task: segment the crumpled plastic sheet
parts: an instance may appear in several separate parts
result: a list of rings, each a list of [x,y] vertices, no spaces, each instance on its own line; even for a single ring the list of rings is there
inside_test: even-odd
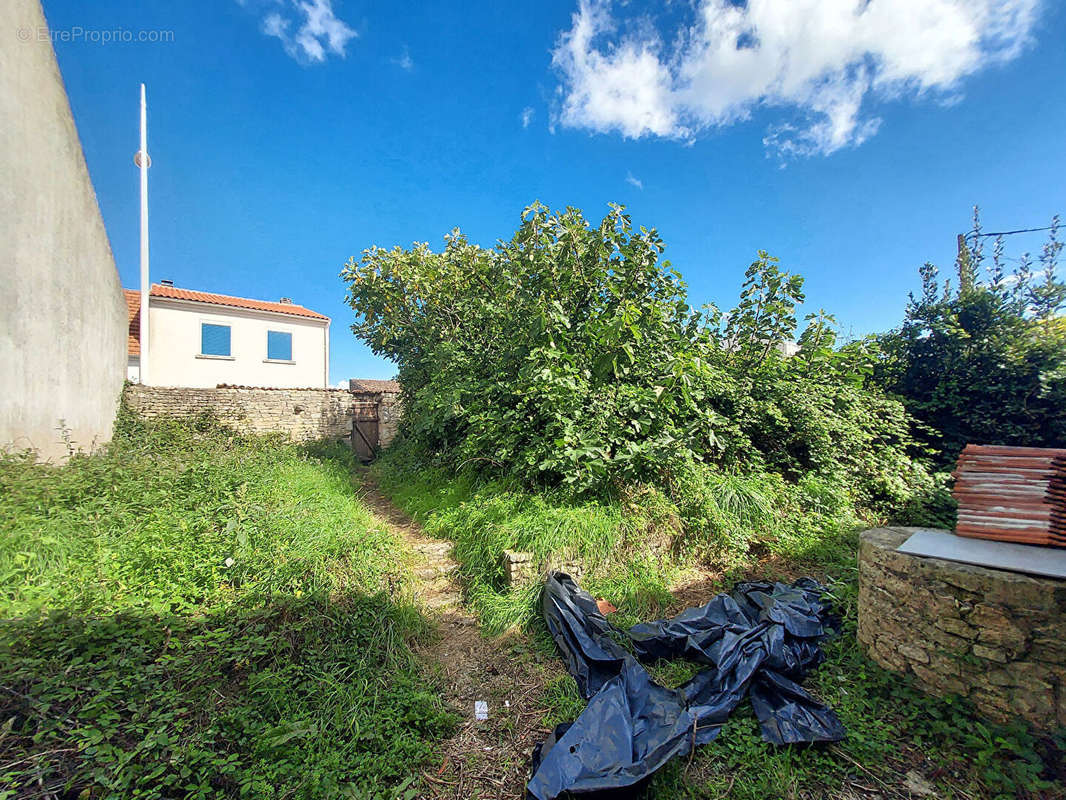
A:
[[[718,595],[702,607],[688,609],[672,619],[636,625],[627,632],[616,630],[597,607],[596,601],[565,573],[551,573],[546,582],[541,603],[548,628],[588,705],[573,724],[560,726],[534,752],[534,771],[527,788],[529,799],[552,800],[563,793],[617,795],[615,791],[636,788],[668,761],[716,738],[733,709],[748,695],[766,741],[781,744],[841,740],[846,732],[834,713],[802,689],[798,682],[825,659],[819,645],[832,631],[833,618],[822,587],[809,577],[787,584],[756,582],[738,584],[731,593]],[[654,682],[639,660],[684,658],[707,665],[686,684],[674,691]],[[637,658],[619,643],[627,634]]]

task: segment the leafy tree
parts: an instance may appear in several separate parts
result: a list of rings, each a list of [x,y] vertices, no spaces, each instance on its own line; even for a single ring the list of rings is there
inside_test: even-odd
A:
[[[880,338],[883,356],[876,370],[876,381],[901,397],[910,412],[925,426],[918,429],[918,436],[938,452],[942,465],[952,464],[966,442],[1031,446],[1066,447],[1066,327],[1059,313],[1066,301],[1066,287],[1055,275],[1061,244],[1058,240],[1058,217],[1053,220],[1049,239],[1039,258],[1040,271],[1035,271],[1028,253],[1021,257],[1015,270],[1005,271],[1002,236],[995,241],[991,265],[983,277],[983,236],[975,208],[974,230],[963,239],[957,264],[959,287],[953,290],[949,281],[940,284],[937,267],[927,263],[921,269],[922,295],[910,297],[902,326]]]
[[[699,378],[705,369],[698,341],[699,315],[688,306],[680,275],[659,259],[664,247],[655,231],[635,230],[621,208],[615,206],[598,226],[590,226],[574,208],[555,216],[536,204],[523,213],[523,223],[512,239],[490,250],[471,245],[457,230],[447,237],[441,254],[419,245],[410,250],[372,248],[347,265],[342,276],[349,282],[349,301],[362,317],[353,329],[378,353],[396,359],[412,413],[406,415],[408,432],[432,451],[449,451],[458,461],[513,472],[527,482],[568,483],[580,489],[603,485],[609,478],[628,480],[648,474],[686,448],[706,450],[715,443],[716,416],[706,402]]]
[[[760,250],[757,259],[747,268],[738,306],[725,318],[723,347],[736,354],[743,365],[750,368],[764,363],[777,346],[791,338],[796,328],[795,307],[804,301],[802,277],[782,271],[778,266],[779,260]]]
[[[623,208],[614,205],[598,225],[590,224],[576,208],[554,214],[539,204],[527,208],[515,236],[491,249],[478,247],[454,230],[439,253],[420,243],[408,250],[371,248],[343,268],[350,303],[359,315],[353,330],[379,354],[395,359],[408,406],[404,431],[427,455],[486,472],[515,477],[527,485],[565,485],[577,492],[602,492],[640,481],[668,487],[694,465],[749,472],[771,470],[793,480],[812,472],[853,488],[855,497],[870,504],[898,501],[924,472],[910,457],[909,419],[900,404],[864,384],[874,361],[870,341],[836,347],[833,318],[823,312],[809,317],[800,358],[785,358],[778,345],[796,336],[796,306],[803,301],[802,278],[782,270],[775,259],[762,251],[748,269],[738,307],[725,315],[713,306],[692,309],[681,276],[662,257],[665,245],[654,230],[635,228]]]

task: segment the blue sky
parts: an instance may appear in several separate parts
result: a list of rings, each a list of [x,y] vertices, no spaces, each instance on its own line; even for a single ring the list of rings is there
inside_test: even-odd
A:
[[[353,339],[339,269],[369,245],[439,244],[453,226],[486,246],[514,231],[522,208],[537,199],[553,207],[575,205],[597,220],[611,201],[625,203],[638,224],[658,228],[696,303],[734,304],[746,266],[760,247],[805,276],[809,309],[827,308],[856,336],[897,325],[922,261],[952,266],[956,234],[968,228],[971,205],[979,203],[988,230],[1041,226],[1066,207],[1066,9],[1047,0],[872,0],[869,5],[801,0],[749,7],[718,0],[666,4],[666,10],[589,0],[532,4],[453,2],[373,4],[356,0],[125,0],[43,0],[52,31],[168,31],[168,43],[93,42],[85,32],[55,46],[123,285],[138,282],[137,101],[140,81],[149,86],[152,276],[189,288],[264,299],[286,296],[332,317],[331,383],[353,377],[391,377],[395,369]],[[1008,254],[1039,250],[1041,236],[1018,236],[1008,243]]]

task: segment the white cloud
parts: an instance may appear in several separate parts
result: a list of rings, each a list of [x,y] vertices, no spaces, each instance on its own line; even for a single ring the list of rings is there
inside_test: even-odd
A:
[[[563,79],[556,119],[561,125],[637,138],[647,135],[690,140],[698,131],[746,120],[757,107],[779,107],[787,117],[766,132],[765,146],[785,156],[824,154],[861,143],[876,133],[881,120],[862,112],[866,99],[898,99],[910,96],[958,97],[960,80],[989,64],[1014,59],[1029,42],[1042,0],[749,0],[745,5],[729,0],[693,0],[693,15],[665,40],[648,17],[616,18],[609,0],[580,0],[570,28],[559,36],[552,58]]]
[[[344,56],[346,46],[350,40],[357,37],[358,33],[334,14],[331,0],[281,0],[276,4],[276,9],[265,16],[262,23],[262,33],[280,39],[286,53],[299,61],[321,63],[331,55]],[[238,0],[243,5],[245,0]]]
[[[631,172],[627,172],[625,182],[635,187],[639,190],[643,191],[643,184],[641,180],[633,176]]]
[[[413,60],[410,55],[408,47],[405,45],[403,48],[402,54],[397,58],[392,59],[392,63],[397,65],[402,69],[409,72],[413,70],[415,65]]]
[[[535,113],[534,109],[531,107],[525,107],[520,114],[520,118],[523,129],[528,128],[532,121]]]

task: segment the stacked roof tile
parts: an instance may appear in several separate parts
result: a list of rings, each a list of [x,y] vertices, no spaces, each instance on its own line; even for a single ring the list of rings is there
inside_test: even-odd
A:
[[[1066,546],[1066,449],[971,445],[964,449],[957,464],[953,494],[959,505],[956,533],[963,536],[1039,545]]]

